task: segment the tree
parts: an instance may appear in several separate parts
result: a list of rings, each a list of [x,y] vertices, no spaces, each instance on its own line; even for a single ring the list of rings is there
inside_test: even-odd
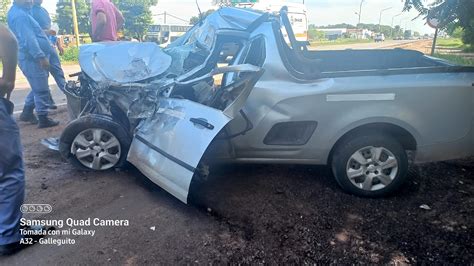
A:
[[[326,39],[325,33],[322,31],[317,30],[313,28],[308,30],[308,36],[311,41],[317,40],[321,40]]]
[[[405,10],[409,11],[413,8],[417,10],[420,14],[420,16],[428,17],[429,16],[439,19],[441,28],[446,29],[453,28],[453,23],[463,29],[463,42],[472,46],[474,46],[474,0],[435,0],[431,5],[425,5],[423,0],[405,0]]]
[[[2,0],[0,4],[0,23],[6,23],[6,19],[8,10],[11,5],[11,1],[9,0]]]
[[[191,25],[195,25],[200,21],[200,17],[198,16],[193,16],[192,18],[191,16],[190,23]],[[208,16],[214,12],[216,11],[212,9],[209,10],[205,12],[201,15],[202,17],[202,19],[204,19]]]
[[[227,0],[213,0],[212,3],[213,5],[224,6],[222,7],[227,6],[225,7],[233,6],[233,5],[235,1]]]
[[[150,8],[158,3],[158,0],[113,0],[117,7],[122,13],[125,19],[124,34],[129,37],[135,38],[141,41],[143,41],[148,31],[149,26],[153,23],[152,14]]]
[[[55,21],[58,25],[59,29],[59,34],[73,34],[74,30],[73,28],[72,7],[70,0],[58,0],[56,7],[56,16]],[[91,28],[90,23],[90,6],[88,0],[76,0],[75,3],[78,22],[79,33],[90,33]]]

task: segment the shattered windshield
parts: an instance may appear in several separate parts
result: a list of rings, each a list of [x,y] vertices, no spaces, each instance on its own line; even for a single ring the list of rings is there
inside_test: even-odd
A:
[[[166,48],[164,52],[171,56],[173,60],[170,68],[167,72],[177,75],[177,76],[188,72],[194,68],[202,64],[208,56],[209,56],[216,38],[216,30],[214,26],[206,20],[201,26],[192,28],[189,32]]]
[[[123,42],[111,43],[97,43],[81,46],[79,59],[82,71],[97,82],[104,84],[141,82],[152,78],[169,77],[178,77],[206,63],[214,48],[219,30],[235,30],[244,31],[263,14],[254,11],[231,8],[224,8],[212,14],[164,49],[152,42],[144,43]]]

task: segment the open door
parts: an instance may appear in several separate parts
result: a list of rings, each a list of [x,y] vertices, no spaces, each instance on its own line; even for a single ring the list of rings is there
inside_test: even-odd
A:
[[[216,136],[237,114],[243,106],[251,91],[263,73],[263,69],[250,65],[238,65],[218,69],[208,75],[213,75],[234,72],[240,76],[231,84],[213,91],[211,100],[205,102],[197,102],[186,99],[166,98],[161,98],[159,108],[153,117],[143,121],[137,129],[128,156],[128,161],[138,168],[145,176],[183,202],[187,203],[189,188],[195,171],[208,146]],[[188,86],[193,87],[192,81]]]

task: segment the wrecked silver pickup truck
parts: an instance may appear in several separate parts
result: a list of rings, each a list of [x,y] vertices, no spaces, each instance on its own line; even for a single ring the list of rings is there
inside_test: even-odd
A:
[[[254,163],[327,164],[331,166],[337,181],[345,191],[362,196],[382,196],[395,191],[405,181],[409,162],[407,152],[413,151],[415,163],[452,159],[474,155],[474,69],[450,64],[414,51],[400,50],[309,51],[306,44],[295,39],[285,8],[277,15],[233,8],[222,8],[211,15],[165,49],[150,43],[100,43],[82,47],[80,55],[81,72],[77,81],[69,83],[67,87],[69,109],[74,119],[63,132],[59,144],[61,154],[79,167],[96,170],[105,170],[122,166],[127,160],[154,182],[182,201],[187,202],[189,188],[194,174],[204,172],[201,161],[216,161]],[[228,67],[220,65],[223,53],[227,56]],[[229,55],[230,46],[235,52]]]

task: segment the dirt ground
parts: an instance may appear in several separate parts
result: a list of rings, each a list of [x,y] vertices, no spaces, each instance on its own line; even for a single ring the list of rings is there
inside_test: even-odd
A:
[[[213,167],[208,182],[191,185],[190,205],[183,204],[145,178],[137,170],[113,171],[98,173],[78,171],[54,152],[49,151],[38,143],[41,138],[59,135],[64,124],[60,127],[43,131],[29,125],[21,124],[27,179],[26,203],[52,204],[53,212],[47,215],[25,216],[29,218],[56,219],[97,217],[103,219],[129,219],[129,227],[97,227],[95,236],[74,236],[75,244],[62,246],[36,245],[8,258],[0,259],[0,264],[31,264],[96,263],[132,265],[158,263],[175,264],[202,263],[380,263],[441,263],[472,264],[474,260],[474,160],[435,163],[412,167],[411,179],[396,196],[382,199],[365,199],[342,193],[327,167],[267,165],[226,165]],[[54,116],[65,122],[66,112],[63,106]]]

